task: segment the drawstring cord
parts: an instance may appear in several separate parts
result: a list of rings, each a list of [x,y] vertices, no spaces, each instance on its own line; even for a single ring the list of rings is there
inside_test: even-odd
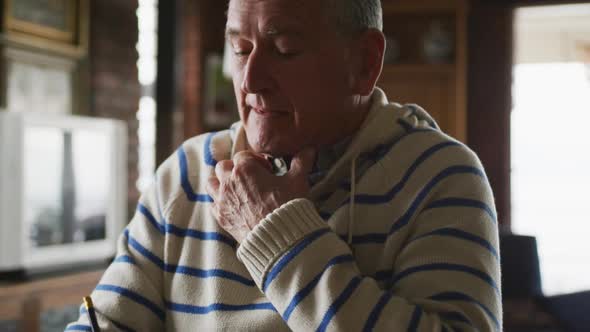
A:
[[[356,184],[356,162],[359,155],[355,155],[352,159],[351,167],[350,184],[351,182],[350,193],[349,218],[347,239],[347,243],[352,251],[352,241],[354,232],[355,214],[355,206]],[[429,123],[425,120],[420,120],[413,110],[409,109],[406,109],[402,117],[407,120],[412,126],[417,127],[429,127]]]
[[[406,109],[402,117],[406,120],[414,127],[420,127],[425,128],[430,126],[426,120],[420,120],[416,115],[413,110],[409,109]]]

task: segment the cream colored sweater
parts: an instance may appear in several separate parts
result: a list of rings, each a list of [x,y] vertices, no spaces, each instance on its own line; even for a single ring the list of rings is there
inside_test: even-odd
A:
[[[107,270],[92,294],[102,331],[188,331],[211,330],[240,331],[371,331],[501,331],[502,318],[497,223],[492,193],[480,161],[467,147],[441,132],[431,118],[420,108],[388,103],[383,91],[376,89],[373,98],[373,106],[367,118],[345,152],[320,182],[313,186],[309,199],[294,199],[268,215],[238,248],[234,240],[217,225],[209,210],[211,199],[205,192],[205,184],[217,161],[227,159],[246,146],[242,127],[196,137],[187,141],[158,169],[154,183],[142,196],[135,216],[119,239],[117,258]],[[66,331],[89,331],[88,319],[82,311],[79,321],[69,325]],[[361,156],[372,164],[360,175],[356,175],[356,162]]]

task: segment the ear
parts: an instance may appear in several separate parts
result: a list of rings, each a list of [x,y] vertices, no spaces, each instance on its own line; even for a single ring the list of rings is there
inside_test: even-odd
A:
[[[383,59],[385,48],[385,39],[383,33],[376,29],[371,28],[364,32],[358,37],[356,47],[357,51],[356,54],[358,57],[356,62],[357,66],[355,74],[354,87],[355,92],[363,96],[367,96],[372,93],[383,68]]]

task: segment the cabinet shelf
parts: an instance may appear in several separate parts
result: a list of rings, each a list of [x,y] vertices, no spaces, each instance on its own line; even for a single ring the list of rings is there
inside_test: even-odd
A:
[[[431,12],[454,12],[458,8],[467,9],[468,0],[431,0],[409,1],[385,0],[382,3],[384,13],[387,14],[420,12],[420,13]]]
[[[466,51],[467,37],[467,16],[469,0],[382,0],[383,10],[384,32],[391,43],[392,49],[389,59],[384,66],[378,85],[386,92],[390,100],[401,103],[415,103],[426,109],[438,123],[443,131],[456,138],[465,142],[467,135],[466,121],[467,107],[466,91],[467,85],[467,55]],[[444,54],[431,53],[427,49],[433,35],[435,39],[441,36],[450,41],[451,51],[445,50]],[[435,58],[441,60],[432,64],[429,60]],[[448,41],[445,45],[450,46]]]
[[[385,64],[383,68],[383,75],[386,76],[400,74],[423,74],[446,75],[454,75],[457,67],[453,64]]]

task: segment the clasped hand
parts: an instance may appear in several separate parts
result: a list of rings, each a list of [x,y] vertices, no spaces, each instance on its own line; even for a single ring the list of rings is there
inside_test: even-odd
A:
[[[276,176],[271,172],[272,168],[268,161],[261,155],[250,151],[243,151],[235,154],[232,160],[219,161],[215,168],[215,175],[210,177],[207,184],[207,192],[213,199],[212,212],[219,225],[241,244],[248,234],[265,216],[292,199],[307,197],[309,192],[308,175],[312,168],[315,157],[314,149],[306,148],[293,157],[289,172],[282,176]]]

